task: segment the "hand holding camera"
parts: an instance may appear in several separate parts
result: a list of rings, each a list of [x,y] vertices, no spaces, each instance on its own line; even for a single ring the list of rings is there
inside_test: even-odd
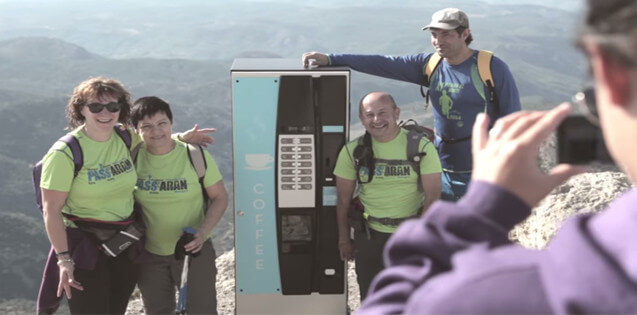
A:
[[[559,165],[547,173],[542,172],[537,164],[540,144],[554,131],[562,120],[568,116],[570,109],[569,104],[563,104],[549,111],[524,111],[513,113],[499,119],[492,128],[497,131],[488,135],[489,118],[484,114],[480,114],[477,118],[473,128],[472,146],[474,166],[472,180],[480,180],[495,184],[509,190],[527,203],[531,207],[535,205],[552,190],[572,175],[582,172],[583,168],[565,164]]]

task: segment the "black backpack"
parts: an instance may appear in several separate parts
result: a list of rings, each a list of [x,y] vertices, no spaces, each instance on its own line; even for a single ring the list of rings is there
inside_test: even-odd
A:
[[[76,177],[83,166],[83,152],[77,138],[69,134],[67,134],[56,141],[66,143],[71,150],[74,164],[74,178]],[[33,185],[35,192],[36,202],[41,212],[43,211],[42,198],[40,186],[42,167],[42,159],[33,166],[32,173]],[[127,129],[121,129],[121,125],[113,126],[116,133],[124,142],[129,150],[131,149],[132,138],[131,135]]]
[[[432,143],[436,134],[433,129],[420,125],[414,119],[409,119],[406,121],[401,121],[399,124],[400,127],[408,130],[406,151],[407,153],[407,160],[411,165],[418,175],[420,172],[420,162],[427,153],[419,152],[419,145],[422,138],[424,137]],[[358,143],[353,153],[357,177],[359,184],[369,183],[373,179],[375,167],[375,160],[372,147],[371,136],[367,131],[364,135],[358,138]],[[361,180],[359,171],[362,166],[366,166],[369,171],[368,179],[365,183]]]

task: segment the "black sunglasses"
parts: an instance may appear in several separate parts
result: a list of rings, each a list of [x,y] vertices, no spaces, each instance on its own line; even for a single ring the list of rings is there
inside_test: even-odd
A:
[[[111,102],[107,104],[103,104],[95,102],[96,103],[91,103],[86,105],[92,113],[98,113],[102,111],[105,107],[109,112],[113,113],[117,112],[121,110],[122,104],[115,102]]]

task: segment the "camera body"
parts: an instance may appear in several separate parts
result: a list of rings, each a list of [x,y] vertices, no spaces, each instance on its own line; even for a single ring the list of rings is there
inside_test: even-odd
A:
[[[570,115],[559,126],[557,130],[557,157],[558,163],[579,164],[589,164],[593,163],[606,164],[615,164],[607,149],[605,143],[601,129],[595,125],[584,115]]]

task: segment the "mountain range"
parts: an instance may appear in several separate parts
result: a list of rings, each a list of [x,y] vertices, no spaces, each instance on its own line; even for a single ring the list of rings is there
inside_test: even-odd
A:
[[[75,85],[90,77],[101,75],[121,80],[136,98],[149,95],[161,96],[173,106],[176,131],[189,130],[195,123],[207,127],[216,127],[215,142],[209,149],[219,165],[230,193],[232,189],[232,141],[230,67],[234,58],[259,57],[299,58],[304,51],[344,52],[384,54],[410,54],[431,50],[428,33],[423,33],[419,27],[427,23],[432,12],[449,4],[445,1],[352,1],[345,4],[332,0],[314,4],[292,1],[114,1],[107,3],[89,0],[83,6],[71,1],[24,1],[0,0],[0,163],[0,250],[3,254],[0,260],[0,301],[17,297],[34,301],[48,245],[39,212],[34,202],[30,165],[41,158],[55,140],[64,133],[65,122],[64,107]],[[574,1],[565,1],[562,8],[557,8],[546,1],[522,5],[460,0],[453,3],[469,13],[476,49],[488,49],[507,62],[517,82],[525,109],[544,109],[566,100],[584,84],[587,65],[573,46],[577,13]],[[416,117],[423,122],[430,123],[431,113],[424,111],[419,86],[352,73],[351,103],[356,104],[362,95],[372,90],[385,90],[393,94],[401,107],[403,117]],[[217,238],[232,238],[232,208],[228,207],[223,223],[215,232]],[[352,126],[360,130],[353,105]]]

